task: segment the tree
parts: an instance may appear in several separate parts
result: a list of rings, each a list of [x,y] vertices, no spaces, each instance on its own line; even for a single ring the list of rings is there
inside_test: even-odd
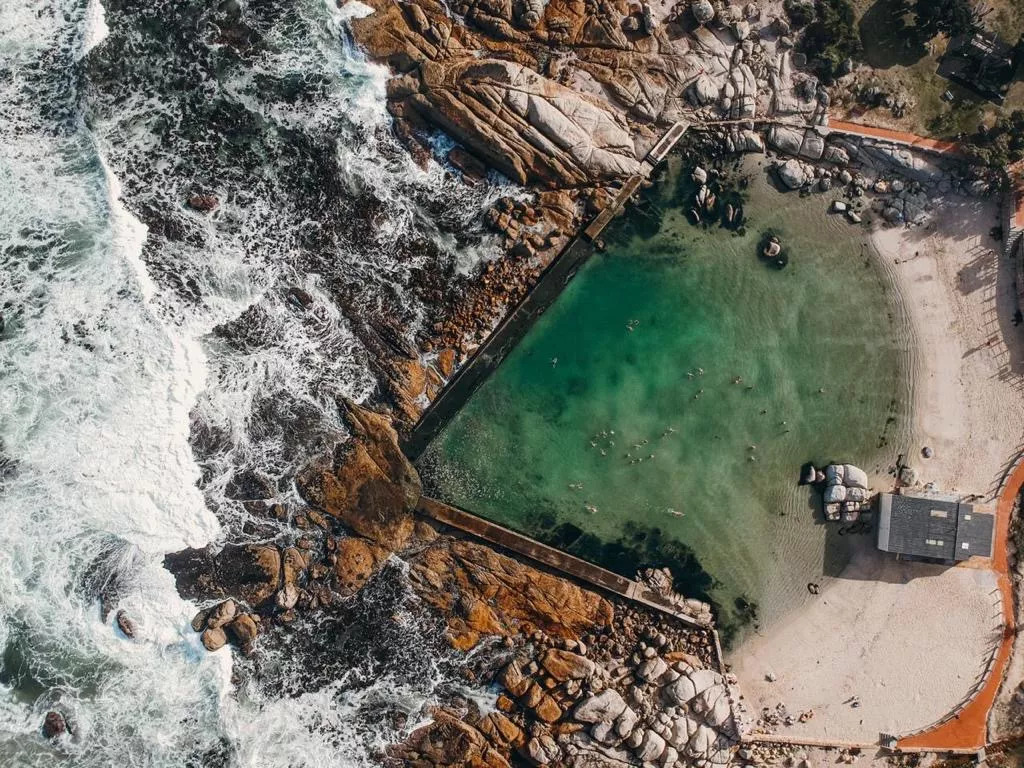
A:
[[[976,161],[990,167],[1003,167],[1024,158],[1024,111],[1016,110],[1009,115],[1001,116],[990,128],[982,124],[976,132],[967,139],[964,146]]]
[[[916,0],[914,7],[917,26],[922,34],[929,38],[941,32],[951,37],[968,33],[976,26],[978,18],[970,0]]]
[[[806,28],[799,44],[800,49],[814,65],[820,77],[826,82],[831,82],[839,74],[843,62],[847,59],[859,55],[862,49],[860,37],[855,25],[855,12],[849,0],[817,0],[814,6],[815,18]]]

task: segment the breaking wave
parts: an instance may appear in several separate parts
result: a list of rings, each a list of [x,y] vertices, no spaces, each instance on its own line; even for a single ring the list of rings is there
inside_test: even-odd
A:
[[[384,105],[384,72],[353,50],[345,23],[366,8],[354,3],[338,9],[331,0],[170,2],[0,0],[0,521],[0,762],[6,765],[363,765],[385,741],[412,725],[392,713],[415,713],[454,673],[394,567],[370,599],[353,602],[347,622],[293,628],[265,658],[233,667],[228,653],[207,654],[188,625],[196,607],[180,599],[161,561],[165,552],[246,538],[247,498],[293,499],[295,472],[345,438],[337,400],[375,397],[383,349],[410,349],[429,312],[416,287],[425,274],[466,272],[493,252],[477,215],[503,190],[492,185],[467,190],[435,162],[420,169],[392,138]],[[41,737],[40,723],[50,708],[66,713],[71,732],[52,744]],[[391,653],[353,642],[344,628],[357,625],[389,647],[417,652]],[[349,636],[334,666],[314,661]],[[117,629],[119,610],[134,621],[134,640]]]

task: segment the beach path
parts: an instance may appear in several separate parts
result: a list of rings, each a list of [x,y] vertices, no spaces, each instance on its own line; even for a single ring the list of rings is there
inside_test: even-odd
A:
[[[839,120],[831,120],[828,127],[834,131],[858,136],[892,142],[914,148],[938,153],[955,155],[961,152],[959,145],[954,142],[924,137],[912,133]]]
[[[987,743],[987,725],[989,714],[998,694],[1011,653],[1015,629],[1012,588],[1009,570],[1008,537],[1014,503],[1024,484],[1024,462],[1018,462],[1003,484],[997,503],[997,523],[992,568],[996,572],[1004,616],[1003,636],[987,679],[974,698],[952,719],[934,728],[900,740],[898,748],[954,749],[982,748]]]

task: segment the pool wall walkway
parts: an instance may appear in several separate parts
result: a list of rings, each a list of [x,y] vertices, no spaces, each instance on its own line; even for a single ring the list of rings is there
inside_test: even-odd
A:
[[[705,623],[681,611],[665,599],[642,584],[544,544],[517,532],[440,501],[425,496],[420,499],[417,511],[424,516],[544,565],[575,580],[601,589],[636,603],[669,615],[692,628],[710,631],[714,634],[718,664],[721,669],[722,656],[717,632],[710,623]]]

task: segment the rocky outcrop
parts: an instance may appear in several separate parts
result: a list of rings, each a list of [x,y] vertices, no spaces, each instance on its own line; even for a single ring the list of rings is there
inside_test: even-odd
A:
[[[404,546],[413,529],[412,511],[421,493],[421,486],[415,469],[399,448],[397,435],[388,418],[348,402],[346,406],[345,418],[351,432],[351,439],[345,447],[342,457],[329,468],[317,463],[300,477],[300,489],[308,502],[355,533],[371,541],[384,550],[395,551]]]
[[[635,148],[624,119],[599,98],[567,88],[518,63],[494,59],[470,59],[457,61],[423,62],[416,82],[405,78],[391,89],[393,93],[409,90],[399,111],[414,110],[420,116],[441,128],[483,160],[518,183],[573,187],[628,177],[640,170]]]
[[[405,742],[390,749],[389,756],[406,764],[427,768],[431,766],[438,768],[508,768],[509,762],[502,753],[501,747],[516,747],[523,742],[523,735],[520,729],[501,713],[493,713],[482,719],[475,726],[448,712],[439,710],[434,712],[433,721],[413,732]]]
[[[235,597],[255,608],[262,606],[272,598],[279,587],[281,558],[279,550],[275,546],[229,544],[216,551],[209,549],[184,551],[167,555],[165,559],[166,567],[175,575],[179,592],[186,598],[198,600],[217,598]]]
[[[730,696],[724,676],[707,665],[706,633],[689,631],[667,616],[656,617],[624,605],[610,625],[587,634],[578,640],[552,637],[536,631],[518,648],[494,679],[504,691],[497,704],[528,736],[517,752],[533,765],[644,764],[709,768],[726,765],[737,737]]]
[[[409,577],[419,596],[447,617],[452,642],[456,647],[467,649],[474,646],[486,635],[511,636],[538,630],[558,636],[571,637],[610,624],[614,612],[607,600],[562,578],[540,571],[482,545],[463,540],[439,539],[412,559]]]

